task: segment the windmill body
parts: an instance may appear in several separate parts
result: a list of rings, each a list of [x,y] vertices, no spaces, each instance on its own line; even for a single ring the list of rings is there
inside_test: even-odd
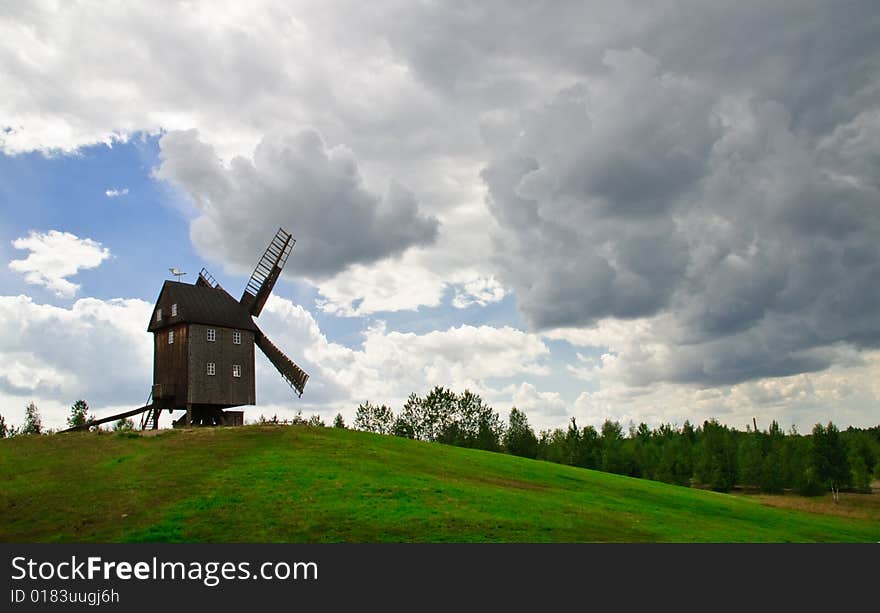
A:
[[[254,355],[255,336],[259,331],[248,312],[220,286],[213,287],[205,283],[187,284],[174,281],[165,281],[153,311],[148,329],[154,335],[153,404],[159,410],[183,409],[187,413],[178,420],[177,425],[236,425],[242,423],[243,413],[225,410],[235,406],[252,405],[256,403]]]
[[[234,407],[255,404],[255,346],[261,350],[297,395],[301,396],[309,376],[264,335],[252,318],[259,316],[296,241],[284,228],[278,230],[257,265],[240,299],[236,300],[203,268],[194,284],[168,280],[162,286],[146,330],[154,335],[154,358],[153,383],[148,403],[137,409],[91,421],[68,430],[79,430],[141,414],[141,429],[157,429],[162,410],[185,412],[174,421],[174,426],[205,425],[243,425],[243,411],[229,411]]]
[[[148,329],[154,336],[154,371],[152,391],[152,408],[144,418],[145,425],[156,427],[162,410],[185,410],[184,414],[175,421],[174,425],[239,425],[243,423],[243,411],[228,411],[229,408],[256,404],[254,346],[259,347],[297,394],[302,394],[308,375],[267,338],[252,320],[260,314],[296,241],[286,230],[279,229],[257,265],[240,299],[232,298],[204,268],[194,284],[165,281],[153,310]]]

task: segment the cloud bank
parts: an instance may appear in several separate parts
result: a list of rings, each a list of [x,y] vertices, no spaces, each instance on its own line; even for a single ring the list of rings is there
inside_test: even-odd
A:
[[[650,385],[668,391],[670,398],[691,398],[701,390],[732,390],[806,379],[844,386],[844,373],[869,368],[880,339],[880,84],[875,2],[854,0],[767,4],[750,0],[721,5],[687,0],[672,6],[624,1],[510,7],[500,1],[465,7],[444,3],[258,3],[244,7],[205,4],[28,3],[0,16],[0,79],[8,89],[0,101],[0,147],[6,154],[75,152],[81,145],[125,139],[136,132],[163,133],[157,178],[175,185],[196,204],[191,237],[201,254],[247,273],[279,224],[300,238],[289,266],[315,283],[324,313],[355,317],[428,307],[460,307],[465,314],[511,297],[534,336],[574,344],[584,357],[562,369],[576,378],[566,391],[594,408],[601,397],[636,407]],[[69,273],[38,281],[70,294]],[[524,403],[555,399],[517,386]],[[762,403],[773,395],[756,393],[736,397]],[[479,324],[463,330],[479,338]]]
[[[490,209],[497,223],[493,239],[502,281],[512,287],[528,320],[538,329],[595,327],[604,319],[650,319],[649,333],[629,338],[613,357],[634,386],[663,381],[716,385],[823,370],[848,353],[846,347],[875,348],[880,340],[880,192],[872,175],[847,152],[863,148],[871,133],[859,128],[868,120],[863,112],[826,136],[796,122],[783,103],[720,93],[668,71],[640,49],[605,53],[605,76],[562,91],[546,104],[523,114],[483,174],[490,193]]]

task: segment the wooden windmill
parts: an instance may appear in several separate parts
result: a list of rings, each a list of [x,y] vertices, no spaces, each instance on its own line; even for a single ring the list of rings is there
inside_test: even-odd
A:
[[[287,383],[301,396],[309,376],[264,335],[252,318],[259,316],[289,256],[295,241],[289,232],[280,228],[258,263],[239,300],[232,298],[203,267],[194,284],[166,280],[154,307],[148,329],[154,336],[154,374],[150,403],[138,409],[88,422],[81,429],[142,413],[141,428],[157,429],[161,410],[184,410],[184,414],[173,422],[175,426],[198,425],[242,425],[244,412],[227,410],[234,407],[256,403],[254,346],[259,347]]]

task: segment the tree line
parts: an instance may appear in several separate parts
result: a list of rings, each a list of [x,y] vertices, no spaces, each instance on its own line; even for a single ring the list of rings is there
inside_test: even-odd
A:
[[[358,430],[492,451],[686,486],[705,487],[721,492],[740,487],[768,493],[780,493],[789,490],[805,495],[816,495],[830,490],[836,499],[840,489],[869,493],[873,478],[880,478],[880,426],[864,429],[850,427],[841,432],[831,421],[827,425],[817,424],[809,435],[800,435],[794,427],[785,433],[775,420],[764,431],[748,428],[742,432],[711,419],[696,427],[687,421],[680,427],[666,423],[652,429],[643,423],[625,429],[618,421],[606,420],[598,431],[592,426],[579,427],[573,417],[565,428],[545,429],[536,434],[524,412],[512,407],[507,424],[477,395],[468,390],[459,395],[443,387],[436,387],[425,396],[411,395],[396,416],[390,407],[365,402],[358,406],[354,425]]]
[[[880,478],[880,427],[839,429],[832,423],[816,424],[809,435],[800,435],[794,427],[785,432],[774,420],[766,430],[750,429],[741,431],[711,419],[696,427],[686,420],[683,426],[664,424],[652,429],[643,423],[625,428],[617,421],[606,420],[599,430],[590,425],[579,427],[572,416],[566,428],[544,429],[536,434],[524,412],[512,407],[507,423],[480,396],[466,389],[461,395],[438,385],[423,397],[411,394],[397,415],[389,406],[364,402],[357,407],[354,427],[362,431],[503,453],[674,484],[728,491],[737,486],[767,493],[781,493],[788,490],[810,496],[830,490],[836,500],[841,489],[869,493],[872,479]],[[0,414],[0,437],[50,433],[44,430],[38,407],[32,402],[26,406],[23,426],[15,428]],[[300,412],[290,421],[260,416],[257,424],[283,424],[325,427],[318,414],[306,420]],[[69,428],[87,423],[89,408],[85,400],[78,400],[72,405],[67,422]],[[131,419],[120,419],[112,428],[120,432],[135,428]],[[346,428],[342,415],[337,413],[332,426]]]
[[[34,402],[30,402],[25,408],[24,422],[20,427],[16,427],[12,424],[7,422],[4,416],[0,414],[0,438],[6,438],[21,435],[44,434],[51,434],[56,431],[49,429],[45,429],[42,424],[42,419],[38,408]],[[89,414],[89,405],[85,400],[79,399],[72,404],[66,424],[68,428],[85,425],[91,418]],[[114,423],[113,431],[134,430],[134,421],[129,418],[123,418]],[[91,429],[101,429],[97,425]]]

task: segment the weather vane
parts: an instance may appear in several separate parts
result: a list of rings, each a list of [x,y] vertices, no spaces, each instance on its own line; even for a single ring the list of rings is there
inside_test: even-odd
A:
[[[170,268],[168,269],[175,277],[176,275],[178,282],[180,278],[180,277],[187,274],[186,272],[181,272],[178,268],[174,267],[175,268]]]

